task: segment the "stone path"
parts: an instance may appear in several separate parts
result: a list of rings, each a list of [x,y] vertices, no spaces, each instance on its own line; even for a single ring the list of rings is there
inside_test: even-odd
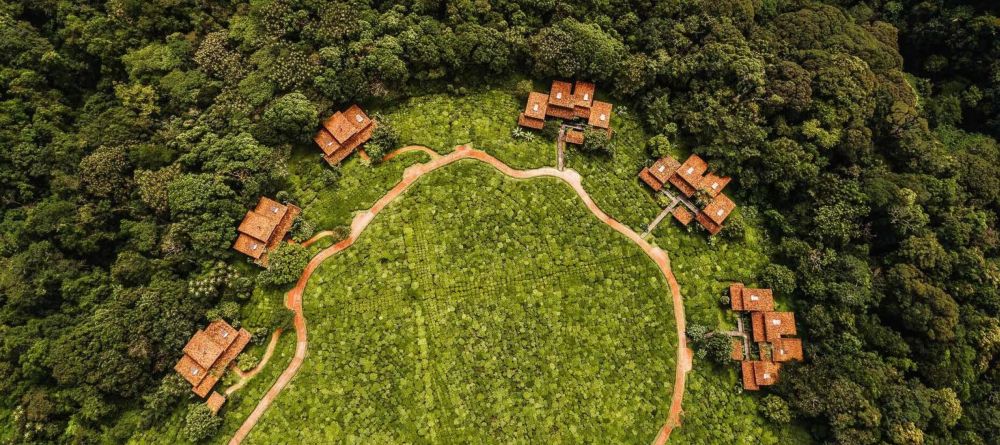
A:
[[[636,232],[612,218],[599,208],[583,187],[580,174],[572,169],[562,171],[549,167],[517,171],[485,152],[463,145],[446,155],[441,155],[425,147],[413,146],[404,147],[387,155],[383,160],[389,160],[402,153],[417,151],[426,152],[432,159],[426,163],[413,165],[405,169],[401,181],[375,203],[369,210],[358,213],[354,218],[347,238],[321,251],[310,260],[295,286],[286,294],[285,305],[295,313],[294,323],[297,339],[296,349],[292,360],[234,435],[229,443],[233,445],[241,443],[280,393],[297,373],[306,355],[308,343],[306,321],[302,307],[302,294],[309,279],[317,267],[329,257],[351,246],[380,211],[405,191],[420,177],[441,167],[463,159],[475,159],[491,165],[505,175],[518,179],[526,179],[540,177],[553,177],[561,179],[573,188],[590,211],[600,220],[637,244],[657,265],[667,280],[670,287],[678,339],[675,379],[668,417],[653,443],[659,445],[666,443],[672,429],[680,424],[681,407],[687,373],[691,370],[693,353],[687,346],[685,333],[686,329],[683,301],[666,252],[646,241]],[[318,238],[314,237],[306,243],[314,242]]]

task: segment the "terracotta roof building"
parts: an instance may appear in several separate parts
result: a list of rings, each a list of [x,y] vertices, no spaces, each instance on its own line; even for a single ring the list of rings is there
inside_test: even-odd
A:
[[[744,287],[742,283],[734,283],[730,285],[730,297],[732,310],[737,311],[774,311],[774,306],[773,294],[771,289],[762,289],[748,288]]]
[[[677,170],[675,175],[672,175],[669,179],[670,183],[679,189],[685,196],[690,197],[694,195],[701,183],[702,176],[708,167],[707,163],[698,156],[693,153]]]
[[[546,115],[548,103],[548,96],[542,93],[535,92],[531,92],[524,110],[519,117],[519,125],[531,128],[538,129],[544,128],[544,120]]]
[[[206,404],[210,410],[213,414],[217,414],[226,400],[224,396],[213,390],[206,401]]]
[[[518,117],[518,125],[529,128],[538,129],[544,128],[544,118],[551,117],[566,120],[582,119],[586,120],[588,125],[607,130],[610,138],[611,132],[610,123],[612,116],[612,104],[594,100],[595,86],[592,82],[578,81],[573,84],[564,81],[554,80],[548,94],[537,92],[531,92],[524,110]],[[565,141],[576,144],[583,144],[583,133],[576,134],[567,132]]]
[[[766,341],[773,342],[784,336],[789,336],[796,335],[795,318],[793,312],[762,312]]]
[[[652,166],[644,168],[640,171],[640,178],[652,188],[656,191],[660,191],[668,181],[670,177],[674,175],[680,166],[680,162],[669,156],[656,160]]]
[[[565,140],[566,142],[578,145],[582,145],[584,141],[584,132],[579,130],[573,129],[568,129],[565,134]]]
[[[742,381],[745,390],[757,390],[762,386],[769,386],[777,383],[779,378],[780,368],[780,364],[768,361],[741,361]]]
[[[259,264],[266,267],[267,263],[267,254],[278,246],[290,229],[295,219],[302,210],[293,204],[284,205],[266,197],[261,197],[254,210],[248,211],[238,228],[238,236],[233,246],[234,249],[251,257]]]
[[[779,338],[772,343],[772,357],[775,362],[799,361],[803,361],[803,352],[801,340],[797,338]]]
[[[731,178],[719,176],[713,173],[707,173],[702,179],[699,185],[699,188],[706,191],[710,196],[714,197],[720,194],[722,190],[730,182]]]
[[[698,214],[696,218],[701,225],[710,233],[714,235],[721,231],[723,222],[735,208],[735,203],[724,194],[720,193]]]
[[[368,141],[377,125],[355,104],[342,112],[338,111],[323,122],[322,127],[313,138],[323,152],[324,159],[331,165],[337,165],[353,152],[362,144]]]
[[[681,223],[686,226],[689,225],[694,218],[694,216],[688,209],[683,206],[676,206],[671,212],[672,216]]]
[[[744,359],[743,342],[738,338],[734,337],[730,339],[732,345],[731,358],[734,360],[741,361]]]
[[[216,320],[209,324],[205,330],[198,330],[183,349],[184,354],[175,365],[174,369],[186,379],[192,386],[195,393],[200,397],[206,397],[234,358],[246,347],[250,340],[250,333],[243,328],[238,331],[223,320]]]

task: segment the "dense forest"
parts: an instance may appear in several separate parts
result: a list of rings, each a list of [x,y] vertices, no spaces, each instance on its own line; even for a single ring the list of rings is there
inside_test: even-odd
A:
[[[0,376],[0,410],[11,411],[17,440],[29,443],[123,442],[136,430],[158,422],[177,393],[167,378],[184,342],[208,314],[233,313],[254,286],[256,272],[227,266],[245,261],[229,248],[237,222],[260,194],[278,195],[287,185],[286,159],[293,145],[308,143],[321,115],[348,102],[385,103],[425,92],[461,92],[509,78],[587,78],[642,114],[651,135],[650,159],[665,145],[696,152],[734,178],[739,202],[760,208],[776,247],[772,264],[759,279],[795,301],[808,361],[787,371],[775,390],[817,442],[856,444],[998,444],[1000,439],[1000,244],[997,231],[1000,187],[1000,5],[987,1],[624,0],[590,1],[525,0],[389,1],[254,0],[213,2],[193,0],[0,1]]]

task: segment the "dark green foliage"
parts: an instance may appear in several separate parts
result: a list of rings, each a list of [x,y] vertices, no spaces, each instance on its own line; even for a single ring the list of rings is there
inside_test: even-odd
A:
[[[393,150],[399,147],[400,135],[398,130],[393,126],[392,121],[380,114],[374,116],[374,120],[378,126],[373,130],[371,139],[365,144],[364,149],[371,158],[374,164],[380,163],[383,157]]]
[[[184,433],[186,438],[192,442],[198,442],[212,436],[218,431],[222,424],[222,419],[212,414],[206,404],[202,403],[189,404],[187,415],[185,417]]]
[[[773,266],[743,274],[776,288],[798,314],[808,362],[785,370],[778,391],[815,440],[846,443],[987,443],[999,436],[998,236],[1000,104],[997,6],[989,2],[900,1],[506,2],[296,2],[277,0],[205,5],[201,2],[6,2],[0,5],[0,374],[0,424],[0,442],[126,442],[138,424],[135,408],[169,372],[178,350],[211,308],[228,313],[252,291],[253,274],[230,286],[193,286],[212,276],[216,259],[242,263],[230,249],[240,217],[260,196],[305,183],[295,194],[343,197],[339,172],[317,161],[288,178],[285,162],[318,154],[308,140],[315,128],[315,110],[356,102],[375,110],[420,92],[467,91],[527,73],[544,84],[552,77],[598,81],[599,92],[646,124],[651,155],[698,153],[734,181],[727,191],[741,207],[720,239],[694,249],[689,238],[655,240],[721,256],[743,242],[774,246]],[[520,102],[502,99],[473,105],[500,105],[503,118],[460,121],[463,109],[426,107],[427,120],[414,119],[398,142],[445,141],[436,150],[475,140],[488,150],[505,150]],[[640,187],[613,187],[649,160],[618,155],[602,170],[589,160],[569,159],[599,191],[594,199],[623,210],[618,216],[636,228],[647,221]],[[680,436],[694,443],[724,443],[735,437],[710,410],[695,406],[690,422],[702,436]],[[619,152],[640,150],[648,137],[635,127],[615,134]],[[691,388],[736,410],[753,404],[721,388]],[[677,272],[704,295],[717,295],[700,285],[719,269],[707,259],[697,272]],[[319,229],[348,222],[349,204],[314,218]],[[363,178],[377,185],[397,179],[401,168],[380,166]],[[372,199],[385,189],[354,186],[352,204]],[[504,152],[525,167],[538,167],[536,154]],[[716,311],[692,313],[701,320],[719,320]],[[394,142],[370,146],[372,153],[397,147]],[[433,94],[414,101],[443,105]],[[719,380],[693,378],[706,387]],[[741,432],[759,428],[744,421]]]
[[[258,276],[258,283],[264,286],[275,287],[284,287],[295,282],[301,274],[312,255],[311,251],[299,244],[289,243],[282,243],[277,249],[269,253],[269,262],[268,269]]]
[[[593,154],[597,154],[613,156],[614,152],[614,145],[610,138],[606,130],[601,129],[588,126],[584,130],[584,142],[581,147],[582,151]]]

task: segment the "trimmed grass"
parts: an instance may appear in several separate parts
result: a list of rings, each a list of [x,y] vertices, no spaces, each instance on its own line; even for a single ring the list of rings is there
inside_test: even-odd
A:
[[[596,219],[567,185],[555,179],[513,180],[478,162],[463,161],[427,175],[381,213],[353,247],[324,262],[306,289],[304,305],[310,324],[310,355],[296,379],[248,437],[249,443],[298,442],[420,442],[443,443],[580,442],[599,436],[614,444],[650,441],[666,417],[673,377],[676,337],[668,286],[653,262],[634,244]]]

